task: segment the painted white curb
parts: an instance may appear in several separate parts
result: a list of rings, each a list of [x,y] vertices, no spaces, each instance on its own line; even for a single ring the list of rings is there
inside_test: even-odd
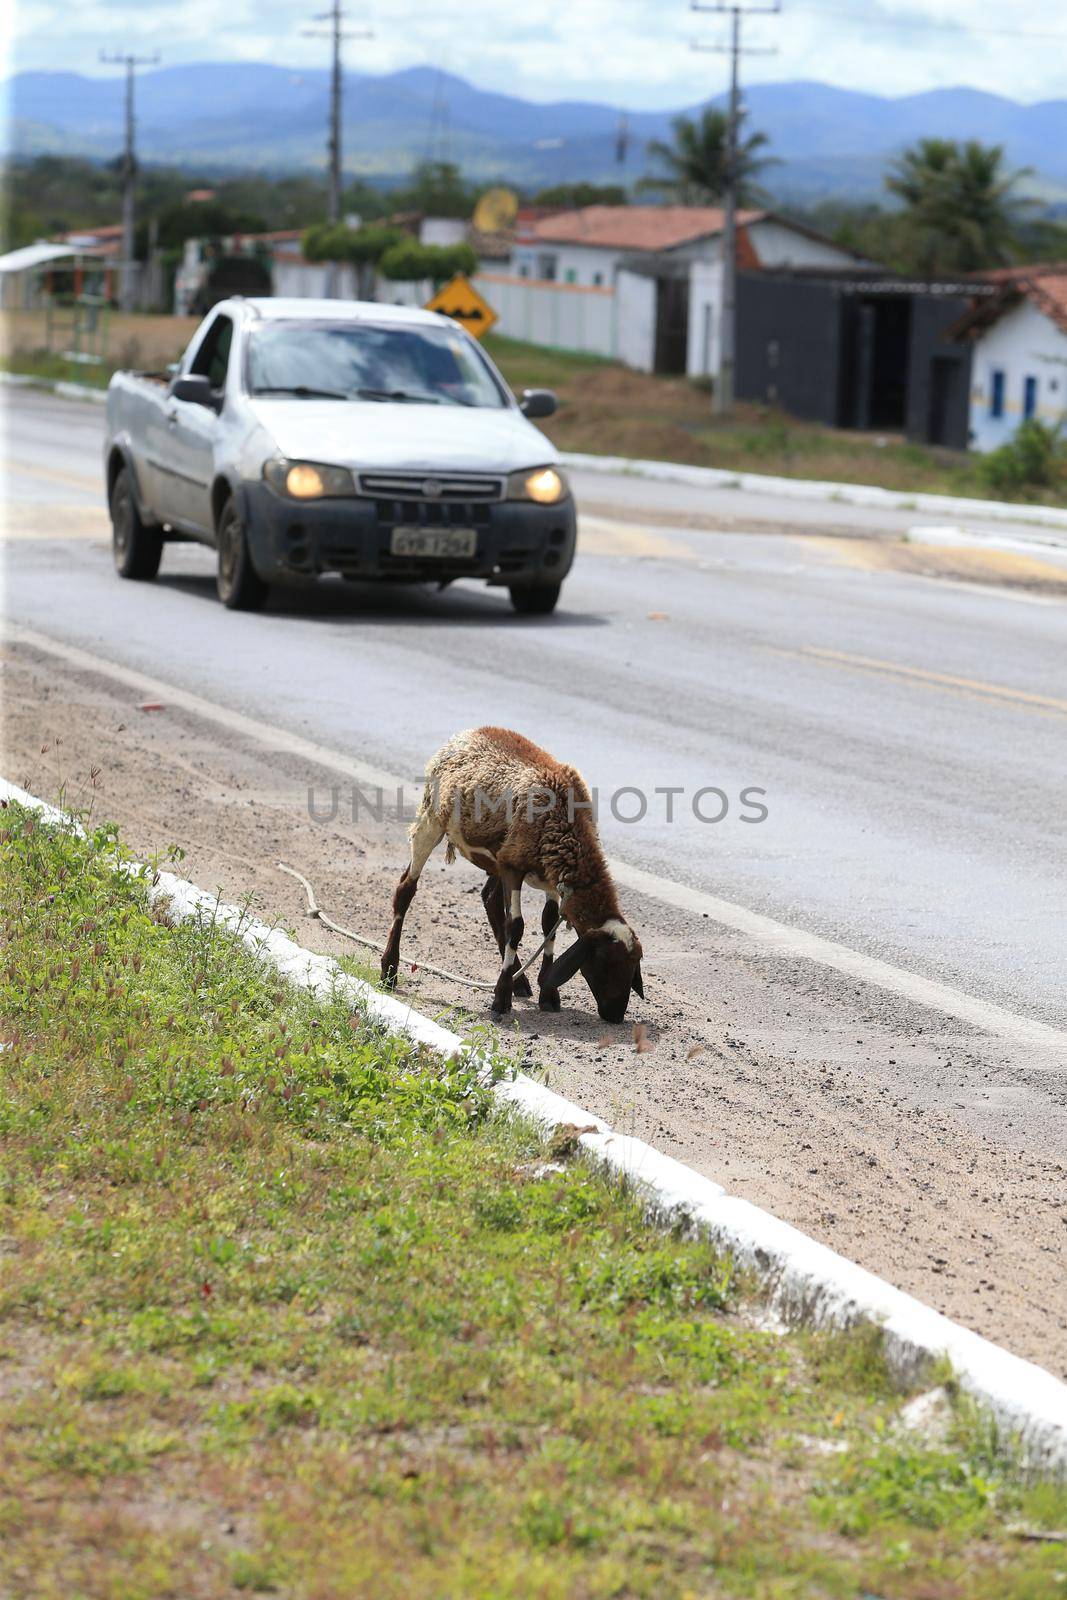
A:
[[[990,1410],[1001,1428],[1019,1438],[1031,1462],[1047,1470],[1067,1471],[1067,1386],[1044,1370],[977,1335],[751,1203],[728,1194],[723,1187],[639,1139],[615,1133],[606,1122],[522,1073],[493,1087],[496,1098],[549,1129],[562,1124],[593,1130],[580,1135],[581,1146],[596,1162],[633,1182],[655,1220],[674,1226],[680,1224],[713,1238],[763,1282],[775,1310],[788,1322],[830,1327],[870,1321],[883,1326],[887,1359],[902,1376],[916,1375],[931,1358],[947,1356],[963,1389]],[[171,874],[161,873],[149,892],[153,901],[167,901],[178,918],[209,917],[233,929],[252,950],[265,954],[288,980],[319,995],[341,987],[374,1020],[450,1058],[470,1052],[464,1040],[401,1002],[342,972],[333,959],[310,952],[281,933]],[[71,826],[71,817],[0,777],[0,799],[15,800],[57,825]]]
[[[943,517],[962,516],[996,522],[1024,523],[1063,531],[1045,533],[1048,544],[1067,543],[1067,510],[1054,507],[889,490],[876,486],[765,475],[660,461],[569,453],[560,454],[562,465],[587,471],[635,476],[663,482],[674,482],[705,489],[731,489],[809,501],[826,501],[884,509],[917,511]]]
[[[963,528],[959,526],[936,526],[916,525],[907,530],[908,543],[933,547],[974,549],[976,545],[989,547],[998,551],[1015,553],[1039,559],[1056,566],[1067,565],[1067,537],[1048,536],[1041,530],[1036,530],[1025,538],[990,529]]]

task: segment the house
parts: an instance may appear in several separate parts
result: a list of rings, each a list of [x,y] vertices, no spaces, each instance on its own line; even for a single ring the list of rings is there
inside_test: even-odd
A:
[[[992,450],[1009,439],[1023,420],[1033,417],[1054,426],[1067,420],[1067,262],[1027,265],[984,275],[995,291],[976,302],[950,329],[951,337],[970,348],[969,432],[972,446],[981,451]]]
[[[87,294],[107,299],[112,290],[111,271],[96,251],[82,248],[65,241],[40,241],[0,255],[0,310],[38,310],[57,297],[71,302]]]
[[[910,440],[963,450],[968,446],[971,349],[953,338],[953,328],[971,308],[997,292],[991,285],[967,279],[950,280],[900,276],[874,267],[826,270],[741,272],[737,281],[738,335],[736,383],[738,398],[778,405],[797,417],[835,427],[905,433]]]
[[[701,376],[717,370],[722,281],[723,210],[711,207],[622,205],[587,207],[543,217],[518,229],[507,271],[487,270],[479,275],[479,286],[501,317],[499,331],[537,343],[613,356],[640,370]],[[855,266],[855,255],[811,230],[767,210],[741,210],[737,218],[737,261],[745,269]]]

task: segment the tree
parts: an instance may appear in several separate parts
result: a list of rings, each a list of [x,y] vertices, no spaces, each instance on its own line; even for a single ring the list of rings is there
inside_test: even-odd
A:
[[[727,183],[728,145],[728,116],[720,110],[707,108],[697,121],[684,116],[673,120],[673,143],[655,139],[648,144],[648,156],[665,169],[661,174],[651,174],[640,181],[639,187],[645,190],[660,191],[681,204],[721,204]],[[736,166],[737,200],[740,205],[750,205],[760,197],[754,180],[773,160],[758,153],[768,144],[767,136],[760,132],[744,134],[744,113],[739,118]]]
[[[342,224],[319,223],[309,228],[303,236],[303,254],[305,259],[312,262],[330,262],[347,263],[357,267],[376,265],[390,248],[403,241],[405,236],[401,229],[379,226],[371,226],[354,229]]]
[[[585,181],[578,181],[571,183],[562,183],[539,191],[534,197],[534,204],[540,206],[558,206],[562,209],[578,209],[594,205],[618,206],[627,203],[627,193],[625,187],[619,184],[608,184],[600,185]]]
[[[238,234],[267,232],[269,224],[263,215],[236,209],[224,201],[215,199],[201,202],[180,202],[161,211],[158,215],[158,243],[164,249],[180,247],[187,239],[201,237],[219,237]]]
[[[1005,170],[1003,146],[987,146],[972,140],[961,145],[952,140],[925,139],[903,152],[884,178],[887,190],[903,202],[906,234],[911,244],[914,267],[927,272],[970,272],[998,265],[1011,258],[1027,201],[1017,195],[1017,185],[1032,169]]]
[[[413,238],[407,238],[390,247],[383,255],[380,262],[380,270],[383,276],[396,281],[414,281],[431,280],[438,285],[461,273],[470,276],[477,271],[478,263],[477,256],[470,245],[463,243],[446,246],[423,245]]]
[[[442,217],[470,218],[477,196],[475,190],[464,178],[458,166],[452,163],[436,161],[424,161],[415,168],[409,183],[394,194],[393,199],[398,209],[411,209],[427,215]]]

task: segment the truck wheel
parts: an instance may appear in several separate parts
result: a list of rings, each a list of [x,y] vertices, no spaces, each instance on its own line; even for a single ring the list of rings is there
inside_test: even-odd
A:
[[[262,608],[268,596],[269,587],[257,574],[252,564],[246,535],[235,501],[231,496],[226,502],[219,517],[217,535],[218,562],[217,577],[217,593],[227,609],[255,611]]]
[[[118,472],[111,489],[109,507],[112,526],[112,543],[114,564],[119,575],[126,579],[150,580],[155,578],[159,569],[163,546],[162,528],[145,524],[140,517],[134,497],[130,470],[124,466]]]
[[[559,584],[534,586],[516,586],[509,589],[512,606],[517,613],[528,615],[547,615],[554,611],[562,589]]]

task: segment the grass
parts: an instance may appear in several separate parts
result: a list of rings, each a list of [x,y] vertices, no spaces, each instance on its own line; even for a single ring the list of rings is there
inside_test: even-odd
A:
[[[779,1336],[762,1330],[730,1263],[706,1243],[651,1229],[631,1193],[574,1159],[545,1168],[546,1142],[526,1125],[503,1118],[468,1063],[448,1065],[380,1033],[338,995],[324,1005],[284,985],[238,941],[207,921],[168,927],[146,901],[146,875],[116,873],[112,828],[80,841],[11,804],[0,810],[0,1017],[7,1046],[0,1059],[0,1593],[136,1600],[268,1593],[318,1600],[334,1597],[834,1596],[1044,1598],[1065,1591],[1063,1550],[1014,1539],[1008,1523],[1063,1527],[1067,1494],[1054,1483],[1029,1484],[962,1407],[949,1442],[931,1450],[895,1429],[899,1403],[876,1334]]]

